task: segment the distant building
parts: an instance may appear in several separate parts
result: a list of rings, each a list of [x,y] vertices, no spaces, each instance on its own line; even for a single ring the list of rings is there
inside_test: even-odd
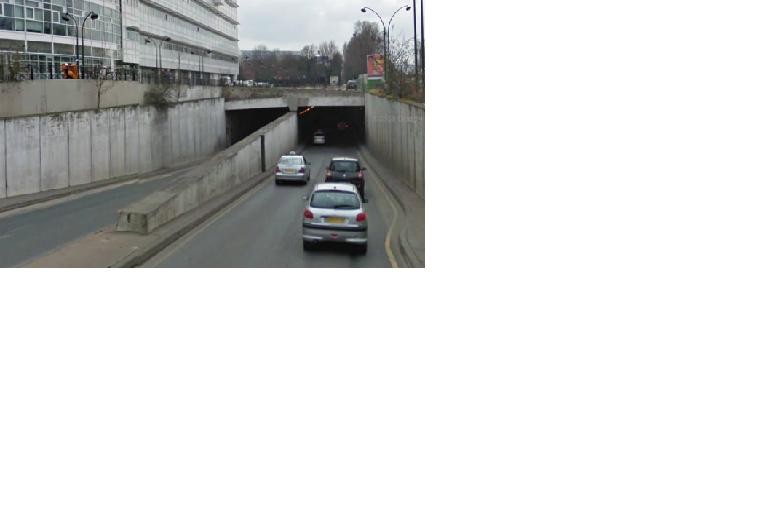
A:
[[[161,68],[187,79],[198,77],[211,79],[237,75],[239,67],[238,28],[238,4],[232,0],[51,0],[2,0],[10,3],[0,3],[0,70],[5,78],[11,68],[36,78],[58,77],[63,63],[76,62],[75,39],[76,35],[75,22],[62,19],[63,13],[68,13],[78,20],[78,33],[86,13],[95,12],[98,18],[84,22],[84,72],[103,67],[112,70],[130,71],[136,76],[152,73],[157,68],[157,45],[161,51]]]
[[[68,12],[82,19],[85,13],[96,12],[97,20],[88,19],[83,26],[85,39],[84,51],[87,68],[104,65],[110,67],[116,61],[121,59],[122,32],[119,0],[94,0],[90,1],[58,0],[45,1],[21,0],[6,0],[0,6],[0,67],[5,77],[12,67],[28,77],[31,72],[33,77],[56,77],[60,72],[61,63],[72,63],[76,60],[75,45],[75,22],[63,20],[62,14]],[[78,32],[81,32],[81,23],[78,23]]]
[[[157,45],[161,50],[161,68],[168,71],[180,71],[184,79],[201,76],[207,79],[226,77],[236,78],[239,68],[238,25],[238,5],[235,0],[123,0],[124,26],[126,37],[124,44],[123,64],[153,71],[157,65]]]

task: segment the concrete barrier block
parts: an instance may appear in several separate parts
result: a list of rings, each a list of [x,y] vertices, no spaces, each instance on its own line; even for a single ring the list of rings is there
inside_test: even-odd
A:
[[[184,214],[206,203],[213,198],[226,192],[259,173],[257,166],[260,162],[260,141],[262,135],[273,143],[276,149],[290,149],[296,146],[297,126],[296,114],[289,113],[226,150],[221,151],[209,160],[193,169],[182,179],[166,190],[158,192],[120,211],[116,230],[135,232],[146,234]]]
[[[41,191],[61,189],[69,186],[69,154],[68,123],[67,117],[63,114],[44,116],[40,118],[41,170]]]
[[[91,112],[91,145],[92,167],[92,181],[95,182],[110,178],[110,132],[109,115],[108,111],[102,111],[98,112]]]
[[[24,117],[23,118],[11,119],[6,120],[6,180],[8,197],[39,192],[41,184],[40,155],[40,117]]]

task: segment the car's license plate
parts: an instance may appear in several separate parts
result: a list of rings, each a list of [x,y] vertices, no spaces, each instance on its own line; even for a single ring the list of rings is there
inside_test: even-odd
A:
[[[339,217],[327,217],[326,219],[326,223],[342,224],[346,222],[345,218]]]
[[[294,169],[286,169],[285,168],[284,173],[289,174],[294,174],[298,172]]]

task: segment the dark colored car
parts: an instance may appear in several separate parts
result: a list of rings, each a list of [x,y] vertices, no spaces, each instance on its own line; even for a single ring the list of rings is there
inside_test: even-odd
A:
[[[325,182],[344,182],[354,184],[357,188],[361,198],[365,198],[365,174],[366,168],[362,167],[357,159],[348,157],[336,157],[331,159],[330,163],[325,172]]]
[[[358,85],[357,81],[353,80],[349,80],[347,83],[346,88],[348,90],[356,90],[358,89]]]

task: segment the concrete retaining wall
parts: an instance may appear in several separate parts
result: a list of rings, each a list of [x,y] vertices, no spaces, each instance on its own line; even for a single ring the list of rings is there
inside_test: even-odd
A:
[[[54,113],[97,109],[98,82],[94,80],[36,80],[30,81],[0,83],[0,117],[16,117]],[[142,104],[146,92],[154,86],[131,81],[104,81],[101,86],[102,94],[99,108],[108,108]],[[178,101],[183,102],[196,100],[221,98],[223,95],[221,87],[181,85]],[[177,97],[177,88],[174,93]]]
[[[379,159],[389,165],[394,172],[423,199],[425,191],[425,171],[424,106],[394,101],[366,94],[366,142],[369,149]]]
[[[208,156],[226,146],[226,125],[223,99],[209,99],[187,103],[179,103],[166,109],[149,106],[137,106],[26,117],[0,119],[0,198],[10,197],[111,179],[133,174],[143,173]]]
[[[142,233],[146,234],[202,205],[253,177],[261,174],[262,154],[262,139],[264,143],[265,163],[268,170],[284,154],[295,147],[297,140],[297,114],[292,112],[282,116],[229,148],[220,152],[207,161],[198,166],[165,190],[158,191],[120,211],[116,230]]]

